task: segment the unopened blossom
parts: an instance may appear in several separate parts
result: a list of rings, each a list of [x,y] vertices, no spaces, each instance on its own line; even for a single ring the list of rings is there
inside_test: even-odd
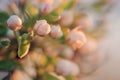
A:
[[[40,5],[39,9],[41,13],[46,14],[50,13],[52,10],[52,5],[49,3],[44,3],[40,4]]]
[[[56,70],[57,72],[62,74],[66,76],[70,75],[74,75],[74,76],[78,75],[80,71],[78,66],[74,63],[68,60],[62,59],[58,61],[56,65]]]
[[[71,11],[66,11],[68,10],[64,11],[61,13],[61,17],[60,24],[63,26],[67,26],[71,25],[74,19],[73,14]]]
[[[60,38],[63,34],[61,29],[59,25],[55,25],[51,27],[51,32],[50,33],[51,37],[57,39],[55,38]]]
[[[38,20],[40,21],[36,21],[34,28],[35,33],[40,36],[44,36],[50,33],[51,29],[50,25],[48,24],[46,20]]]
[[[72,58],[74,55],[74,51],[69,47],[67,47],[63,49],[62,54],[65,58],[69,59],[73,59]]]
[[[69,32],[67,36],[67,40],[69,45],[74,49],[75,49],[75,50],[80,48],[87,42],[85,34],[81,31],[77,30],[73,30]]]
[[[22,21],[17,15],[14,15],[10,16],[10,17],[7,21],[8,27],[12,30],[16,31],[21,29],[22,27]]]

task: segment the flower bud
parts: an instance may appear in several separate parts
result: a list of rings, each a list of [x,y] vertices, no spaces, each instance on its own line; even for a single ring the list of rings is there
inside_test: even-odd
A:
[[[48,24],[46,20],[40,20],[36,22],[34,28],[35,33],[40,36],[44,36],[50,33],[51,29],[49,24]]]
[[[63,26],[68,26],[72,24],[74,18],[72,12],[70,11],[63,11],[61,15],[60,25],[61,24]]]
[[[40,12],[44,14],[47,14],[51,12],[52,11],[52,7],[50,3],[42,3],[39,8]]]
[[[12,15],[7,21],[8,27],[12,30],[16,31],[21,29],[22,27],[22,20],[16,15]]]
[[[70,75],[74,75],[74,76],[78,75],[80,71],[78,66],[74,63],[67,60],[61,59],[63,60],[59,60],[56,65],[56,70],[57,72],[62,74],[66,76]]]
[[[85,36],[83,32],[81,31],[73,30],[69,32],[67,36],[68,44],[75,50],[81,48],[86,42],[87,41]]]
[[[60,38],[63,34],[61,29],[60,26],[52,26],[51,31],[50,33],[51,37],[57,39],[55,38]]]

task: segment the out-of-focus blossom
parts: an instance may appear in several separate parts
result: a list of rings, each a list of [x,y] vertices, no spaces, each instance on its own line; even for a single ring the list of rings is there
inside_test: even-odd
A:
[[[36,22],[34,28],[35,33],[40,36],[44,36],[50,33],[51,29],[49,24],[48,24],[46,20],[40,20]]]
[[[14,34],[12,30],[8,30],[7,32],[7,36],[10,38],[13,38],[14,36]]]
[[[67,60],[62,59],[58,61],[56,65],[56,70],[57,72],[62,74],[66,76],[70,75],[74,75],[74,76],[78,75],[80,71],[78,66],[74,63],[68,60]]]
[[[87,74],[87,73],[91,73],[101,66],[105,61],[106,59],[107,61],[107,55],[102,53],[98,53],[91,55],[82,57],[82,59],[80,63],[80,66],[81,72]]]
[[[62,54],[65,58],[70,59],[72,59],[74,55],[74,51],[69,47],[67,47],[63,49]]]
[[[51,37],[57,39],[55,38],[60,38],[63,34],[60,26],[58,25],[53,25],[51,28],[51,32],[50,33]]]
[[[48,3],[44,3],[40,4],[40,5],[39,9],[42,14],[47,14],[51,12],[52,10],[52,5]]]
[[[11,77],[10,76],[10,80],[31,80],[33,79],[24,72],[20,70],[15,70]]]
[[[13,3],[10,4],[10,8],[12,9],[13,13],[18,14],[16,15],[20,15],[20,11],[17,5],[13,2]]]
[[[21,29],[22,27],[22,21],[17,15],[14,15],[10,16],[10,17],[7,21],[8,27],[12,30],[16,31]]]
[[[45,47],[45,54],[50,57],[55,57],[59,55],[60,51],[60,46],[57,46],[53,45],[55,46],[51,45],[47,45],[49,46]]]
[[[81,48],[86,42],[87,40],[85,34],[81,31],[80,31],[77,29],[78,27],[74,29],[68,33],[67,38],[68,43],[72,48],[76,50],[77,49]]]
[[[38,49],[36,49],[32,52],[30,54],[30,58],[34,64],[38,65],[39,66],[44,66],[46,64],[47,60],[46,61],[46,56],[44,55],[42,50],[37,48]]]
[[[75,25],[80,27],[81,29],[88,30],[92,28],[93,26],[93,22],[91,18],[89,17],[82,17],[75,20]]]
[[[81,48],[79,49],[79,53],[82,55],[90,55],[94,53],[97,49],[97,42],[93,39],[89,39],[85,45]]]
[[[73,13],[70,11],[65,10],[65,12],[64,10],[61,14],[61,18],[60,22],[61,26],[67,26],[71,25],[74,19]]]

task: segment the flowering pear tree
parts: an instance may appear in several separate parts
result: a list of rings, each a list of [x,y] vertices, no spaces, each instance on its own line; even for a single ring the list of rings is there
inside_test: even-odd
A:
[[[99,45],[98,47],[97,41],[102,38],[104,30],[103,27],[105,23],[105,18],[104,16],[109,12],[110,8],[109,6],[113,5],[112,3],[108,3],[107,0],[100,0],[92,2],[87,5],[88,3],[83,0],[19,0],[15,2],[9,2],[9,0],[8,0],[9,4],[4,12],[2,10],[0,13],[0,73],[4,73],[5,75],[0,78],[2,80],[81,80],[82,75],[86,76],[96,70],[103,63],[105,59],[105,55],[98,54],[97,52]]]

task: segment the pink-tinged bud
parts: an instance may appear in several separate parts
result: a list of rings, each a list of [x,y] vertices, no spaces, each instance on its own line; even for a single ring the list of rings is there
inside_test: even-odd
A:
[[[22,27],[22,21],[17,15],[14,15],[10,16],[10,17],[7,21],[8,27],[12,30],[16,31],[21,29]]]
[[[40,36],[44,36],[50,33],[51,29],[49,24],[48,24],[46,20],[40,20],[36,22],[34,28],[35,33]]]
[[[62,54],[65,58],[70,59],[72,59],[74,55],[74,51],[69,47],[67,47],[63,49]]]
[[[81,31],[73,30],[69,32],[67,36],[67,40],[69,45],[75,50],[81,48],[87,41],[85,34]]]
[[[61,59],[63,60],[59,60],[56,65],[56,70],[57,72],[66,76],[70,75],[74,75],[74,76],[78,75],[80,71],[78,66],[74,63],[68,60]]]
[[[51,37],[57,39],[55,38],[60,38],[63,34],[60,26],[59,25],[55,25],[51,27],[51,32],[50,33]]]
[[[39,9],[41,13],[46,14],[50,13],[52,11],[52,7],[50,3],[44,3],[40,4],[40,5]]]
[[[63,26],[67,26],[71,25],[74,19],[73,14],[71,11],[63,11],[61,15],[60,25],[61,24]]]

